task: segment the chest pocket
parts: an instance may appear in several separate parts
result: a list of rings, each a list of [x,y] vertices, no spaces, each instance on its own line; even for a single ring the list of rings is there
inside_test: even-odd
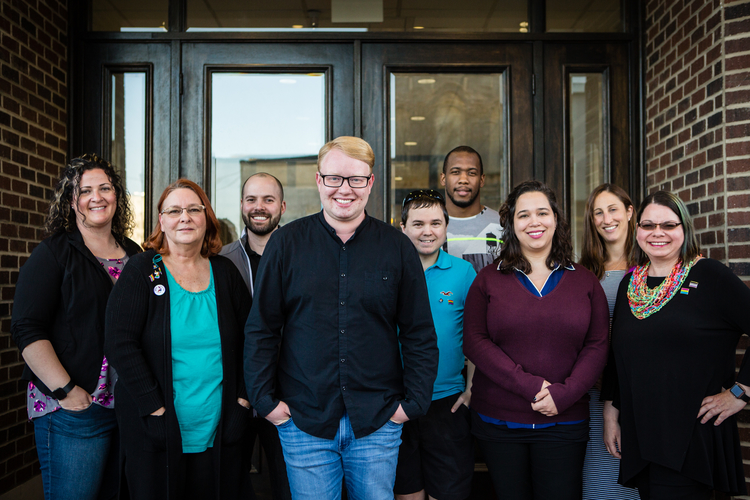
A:
[[[363,307],[370,312],[386,316],[390,316],[396,313],[398,294],[398,285],[395,273],[384,270],[382,271],[373,271],[365,273],[365,279],[364,302]]]

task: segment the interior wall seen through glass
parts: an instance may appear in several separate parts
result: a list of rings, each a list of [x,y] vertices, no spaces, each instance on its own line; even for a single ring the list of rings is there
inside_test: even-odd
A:
[[[234,73],[214,72],[211,76],[211,197],[215,213],[225,227],[222,237],[225,244],[238,239],[244,227],[240,206],[242,183],[249,176],[259,172],[269,173],[278,178],[284,187],[287,210],[280,220],[282,224],[320,210],[320,201],[315,180],[318,151],[326,142],[326,79],[324,74],[310,73],[298,74]]]
[[[546,28],[548,32],[623,32],[622,11],[621,0],[546,0]]]
[[[144,242],[146,197],[145,188],[146,164],[146,127],[147,119],[146,90],[146,72],[119,72],[112,75],[110,156],[109,160],[123,178],[126,189],[130,196],[130,201],[134,216],[134,228],[131,238],[138,243]]]
[[[392,73],[390,77],[390,125],[391,223],[398,226],[400,219],[400,209],[403,198],[413,189],[428,189],[445,190],[440,181],[444,157],[451,150],[460,145],[468,145],[478,151],[483,159],[485,183],[481,191],[481,202],[497,211],[506,194],[509,171],[507,144],[508,128],[505,73]]]
[[[166,31],[168,27],[168,20],[169,0],[88,0],[90,27],[91,31],[121,31],[125,32],[150,31]]]
[[[217,30],[291,31],[296,30],[330,31],[393,32],[426,31],[451,33],[472,32],[524,32],[528,30],[528,9],[527,0],[471,0],[463,2],[410,0],[333,0],[281,1],[271,2],[256,0],[187,0],[188,31]]]
[[[576,261],[580,255],[584,230],[585,204],[591,191],[605,181],[605,120],[603,90],[605,81],[602,73],[571,73],[568,80],[569,96],[569,133],[571,176],[571,225]]]

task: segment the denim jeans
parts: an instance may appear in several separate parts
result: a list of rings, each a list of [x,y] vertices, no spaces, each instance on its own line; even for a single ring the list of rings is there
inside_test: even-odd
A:
[[[42,475],[45,500],[91,500],[115,498],[118,490],[117,424],[114,410],[93,403],[85,410],[78,412],[61,409],[33,420],[36,444]]]
[[[312,436],[300,430],[291,419],[277,427],[282,445],[291,489],[294,500],[304,500],[341,499],[342,477],[345,481],[349,500],[392,500],[402,425],[390,421],[371,435],[355,439],[348,416],[346,412],[339,422],[339,429],[334,439],[330,440]]]

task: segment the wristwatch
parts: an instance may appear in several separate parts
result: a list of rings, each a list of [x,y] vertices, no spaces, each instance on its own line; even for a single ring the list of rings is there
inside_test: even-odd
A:
[[[59,401],[65,399],[70,391],[74,388],[76,384],[71,379],[68,384],[61,388],[56,389],[52,393],[55,398]]]
[[[745,403],[750,403],[750,396],[748,396],[742,388],[736,383],[730,388],[730,392],[738,399],[742,399]]]

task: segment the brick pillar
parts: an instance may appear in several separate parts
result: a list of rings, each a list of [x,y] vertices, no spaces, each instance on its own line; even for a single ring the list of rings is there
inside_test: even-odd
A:
[[[33,428],[26,417],[25,384],[19,379],[24,365],[10,337],[10,316],[18,270],[43,235],[42,228],[45,212],[53,187],[66,160],[67,150],[68,91],[67,86],[67,0],[0,0],[0,98],[2,102],[0,109],[0,245],[0,495],[27,481],[39,471],[33,436]]]
[[[661,189],[674,191],[686,202],[695,223],[704,254],[727,264],[741,279],[750,285],[750,138],[750,0],[647,0],[645,6],[646,138],[646,188],[649,193]],[[750,410],[746,409],[738,414],[744,456],[750,459]],[[749,343],[744,336],[738,352],[738,361]],[[746,477],[750,477],[750,460],[745,459]]]

